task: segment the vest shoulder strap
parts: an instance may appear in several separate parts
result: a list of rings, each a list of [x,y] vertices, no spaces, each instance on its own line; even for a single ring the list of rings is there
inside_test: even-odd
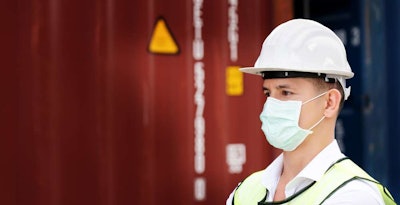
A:
[[[345,185],[350,182],[354,180],[364,180],[372,182],[376,184],[380,192],[385,204],[395,204],[394,200],[388,191],[384,186],[374,179],[369,175],[362,169],[352,161],[348,157],[340,160],[329,168],[322,178],[322,179],[317,182],[305,192],[297,197],[295,199],[293,204],[302,204],[300,202],[307,202],[307,204],[321,204],[331,196],[338,190]]]
[[[252,204],[256,204],[264,198],[265,198],[267,194],[267,190],[261,183],[262,176],[263,170],[262,170],[252,174],[239,184],[236,189],[234,193],[234,197],[232,201],[232,204],[237,205]]]

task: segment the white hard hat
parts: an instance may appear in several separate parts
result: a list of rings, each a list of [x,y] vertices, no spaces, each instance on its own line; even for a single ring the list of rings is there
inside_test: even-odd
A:
[[[338,80],[342,86],[345,94],[345,100],[350,94],[350,87],[346,89],[346,79],[352,78],[354,75],[348,63],[344,46],[342,42],[332,30],[313,20],[301,19],[293,19],[282,24],[275,28],[265,40],[262,47],[260,55],[255,63],[254,67],[240,68],[242,72],[261,75],[265,71],[292,71],[304,73],[315,73],[323,76],[327,78],[333,78]]]

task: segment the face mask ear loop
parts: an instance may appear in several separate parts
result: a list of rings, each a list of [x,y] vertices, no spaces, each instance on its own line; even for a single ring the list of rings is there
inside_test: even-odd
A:
[[[303,105],[316,99],[322,96],[327,93],[329,92],[327,91],[323,93],[321,93],[321,94],[314,97],[302,103],[302,105]]]
[[[308,129],[311,130],[321,123],[325,118],[325,116],[323,116],[320,120],[311,127]]]
[[[329,92],[327,91],[323,93],[322,92],[319,96],[318,94],[317,96],[310,99],[306,101],[301,105],[303,105],[320,97],[326,94],[327,93]],[[308,129],[311,130],[321,123],[325,118],[325,116],[323,116],[320,120],[311,127]]]

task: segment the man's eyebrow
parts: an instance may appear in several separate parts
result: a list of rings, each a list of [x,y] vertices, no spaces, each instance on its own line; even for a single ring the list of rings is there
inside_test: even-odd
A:
[[[287,89],[292,87],[288,84],[283,84],[282,85],[278,85],[277,84],[276,89]],[[262,89],[265,91],[271,90],[268,88],[263,86]]]
[[[283,89],[290,88],[292,87],[288,84],[282,84],[284,85],[279,85],[275,87],[278,89]]]

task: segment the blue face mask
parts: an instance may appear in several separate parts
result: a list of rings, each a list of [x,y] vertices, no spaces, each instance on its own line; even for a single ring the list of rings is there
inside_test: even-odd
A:
[[[262,122],[262,130],[266,137],[268,142],[273,146],[279,149],[286,151],[292,151],[296,149],[306,138],[309,135],[313,132],[312,129],[318,125],[325,117],[324,116],[316,123],[308,129],[303,129],[299,127],[299,121],[301,109],[302,105],[303,105],[320,97],[327,93],[327,91],[317,96],[302,103],[302,101],[281,101],[272,97],[268,97],[264,106],[262,113],[260,114],[260,118]]]

